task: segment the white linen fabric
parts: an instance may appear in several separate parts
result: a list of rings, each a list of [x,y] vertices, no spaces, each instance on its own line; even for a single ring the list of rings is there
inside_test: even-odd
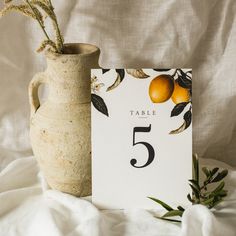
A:
[[[150,212],[141,209],[125,210],[114,210],[100,211],[94,207],[88,198],[82,199],[71,196],[71,195],[48,189],[48,187],[40,173],[34,157],[27,157],[11,162],[0,174],[0,235],[3,236],[147,236],[232,236],[236,236],[236,171],[231,170],[227,179],[227,188],[230,193],[226,200],[218,206],[215,212],[210,212],[205,206],[194,206],[187,209],[182,218],[182,226],[178,223],[170,223],[152,217],[164,212],[158,210]],[[221,163],[207,162],[222,167],[226,167]]]
[[[236,121],[235,117],[236,113],[235,105],[236,97],[236,68],[235,64],[236,52],[236,0],[204,0],[200,1],[192,0],[151,0],[147,1],[135,0],[118,1],[114,0],[72,0],[68,1],[58,0],[54,2],[66,42],[84,42],[94,44],[101,48],[101,53],[100,65],[105,68],[121,68],[125,67],[148,68],[158,68],[193,67],[193,92],[194,112],[193,131],[194,151],[204,158],[212,158],[236,166]],[[0,21],[0,172],[0,235],[9,236],[48,235],[52,236],[67,235],[104,235],[115,236],[130,235],[170,235],[199,236],[236,235],[236,205],[235,198],[236,176],[235,171],[230,172],[228,179],[228,187],[231,193],[224,205],[220,205],[217,212],[213,213],[200,206],[190,207],[183,216],[182,228],[177,224],[163,222],[153,218],[151,213],[143,210],[125,211],[98,211],[89,201],[76,198],[56,191],[43,189],[44,184],[38,176],[38,168],[30,147],[28,132],[29,112],[27,89],[28,83],[35,73],[45,69],[44,55],[35,55],[34,51],[43,36],[36,23],[16,14],[4,17]]]

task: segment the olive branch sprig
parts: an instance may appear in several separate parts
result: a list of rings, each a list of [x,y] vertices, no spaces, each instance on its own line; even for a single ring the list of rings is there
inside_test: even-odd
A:
[[[37,52],[41,52],[47,48],[51,51],[57,53],[62,53],[63,45],[64,44],[64,40],[62,36],[54,9],[51,0],[22,0],[22,4],[13,4],[14,0],[4,0],[4,8],[0,10],[0,17],[1,17],[12,11],[18,12],[37,21],[42,31],[45,36],[45,38],[41,43],[38,49],[37,48]],[[55,36],[54,40],[50,38],[49,34],[47,32],[45,25],[45,20],[48,16],[51,20],[53,27],[55,35]]]
[[[192,190],[192,194],[187,195],[188,200],[194,205],[197,204],[201,204],[205,206],[210,209],[211,209],[218,205],[227,195],[227,190],[224,189],[225,185],[225,181],[221,181],[228,175],[228,170],[225,169],[220,172],[218,167],[211,169],[203,166],[202,170],[205,176],[205,180],[200,183],[199,176],[199,160],[197,154],[193,155],[193,156],[193,179],[189,180],[189,184]],[[177,216],[182,217],[185,210],[182,206],[178,206],[176,209],[170,206],[164,202],[158,199],[152,197],[148,197],[157,203],[167,210],[167,213],[160,217],[155,217],[157,218],[173,222],[182,222],[179,220],[168,218]],[[209,189],[209,185],[219,182],[216,188],[211,191]]]

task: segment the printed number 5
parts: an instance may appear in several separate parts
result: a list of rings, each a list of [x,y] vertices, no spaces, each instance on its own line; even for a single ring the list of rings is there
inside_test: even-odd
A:
[[[134,127],[133,132],[133,146],[140,144],[144,145],[147,148],[148,152],[148,159],[146,163],[147,164],[141,165],[143,166],[138,166],[136,165],[137,161],[136,159],[131,159],[130,163],[133,167],[138,168],[143,168],[151,164],[154,159],[155,155],[155,153],[154,149],[149,143],[145,142],[135,142],[135,133],[138,132],[150,132],[151,130],[151,124],[147,127]]]

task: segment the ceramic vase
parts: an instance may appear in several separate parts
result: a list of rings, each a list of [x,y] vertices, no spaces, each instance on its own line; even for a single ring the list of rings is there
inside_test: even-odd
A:
[[[31,109],[30,132],[30,136],[33,152],[46,179],[51,188],[78,196],[84,196],[91,195],[91,121],[90,70],[92,68],[98,68],[98,62],[100,51],[97,47],[87,44],[66,44],[63,50],[63,54],[58,54],[46,53],[47,64],[47,68],[44,72],[36,74],[30,83],[29,88],[29,98]],[[41,105],[38,95],[38,89],[41,84],[46,84],[49,88],[49,94],[46,101]]]

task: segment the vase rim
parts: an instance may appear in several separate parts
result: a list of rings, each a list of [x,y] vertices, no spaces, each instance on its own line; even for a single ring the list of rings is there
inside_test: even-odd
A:
[[[52,58],[58,57],[56,58],[69,57],[85,57],[90,56],[95,54],[100,53],[100,49],[96,46],[92,44],[84,43],[65,43],[63,49],[64,53],[56,53],[48,51],[47,50],[45,54],[47,58],[49,58],[54,57]]]

